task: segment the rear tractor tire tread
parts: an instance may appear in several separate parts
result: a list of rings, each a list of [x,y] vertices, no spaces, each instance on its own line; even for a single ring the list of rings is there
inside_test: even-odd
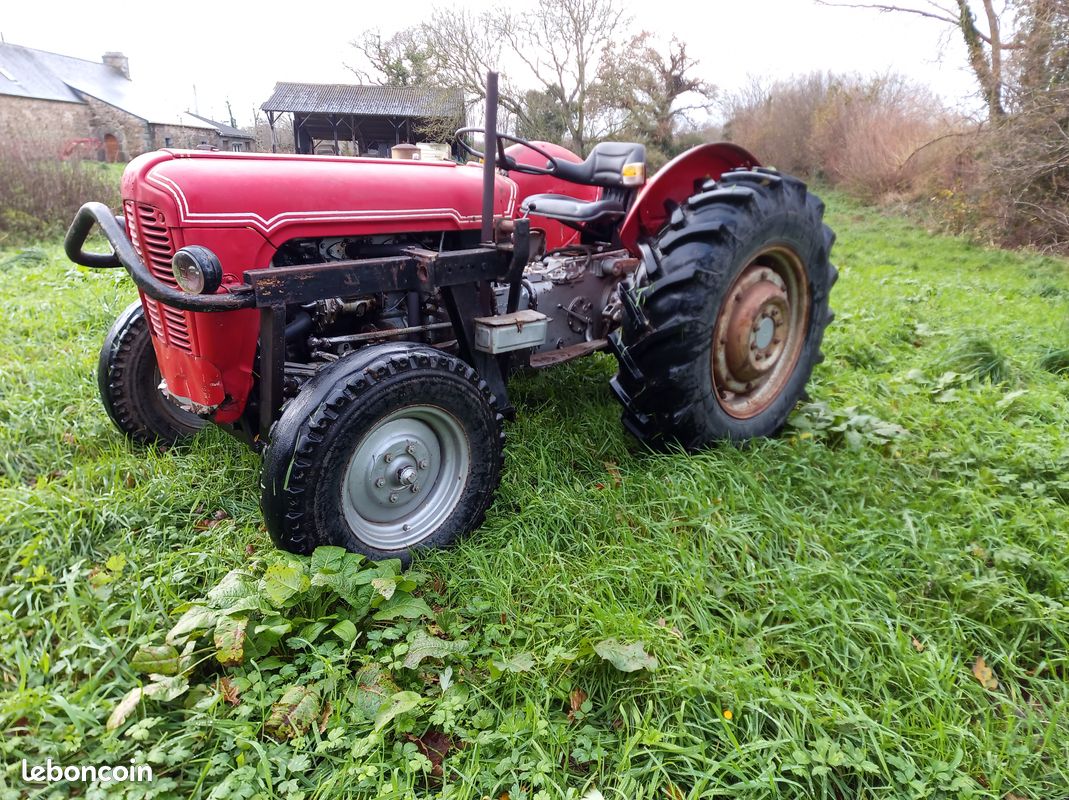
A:
[[[828,258],[836,236],[823,222],[824,205],[800,179],[763,168],[730,171],[679,206],[652,246],[660,261],[656,280],[636,292],[638,316],[625,304],[625,318],[611,345],[621,365],[610,386],[623,407],[622,420],[627,430],[646,445],[659,449],[675,443],[693,452],[719,441],[739,441],[778,434],[803,392],[815,364],[821,360],[820,347],[824,329],[834,316],[828,308],[828,295],[839,274]],[[809,319],[797,361],[780,394],[754,418],[742,419],[727,414],[721,407],[712,384],[710,364],[713,328],[724,296],[753,254],[769,243],[786,243],[801,256],[810,302]]]

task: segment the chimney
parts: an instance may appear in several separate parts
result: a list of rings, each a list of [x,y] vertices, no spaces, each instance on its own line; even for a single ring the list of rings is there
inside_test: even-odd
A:
[[[111,67],[120,72],[128,79],[130,78],[129,65],[129,60],[122,52],[105,52],[102,58],[102,63]]]

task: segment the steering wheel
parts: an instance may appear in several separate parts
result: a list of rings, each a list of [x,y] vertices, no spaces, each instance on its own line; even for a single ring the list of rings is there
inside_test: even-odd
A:
[[[497,166],[505,170],[534,175],[555,175],[558,168],[558,163],[557,159],[532,142],[498,132],[496,136],[497,142]],[[531,150],[546,159],[547,163],[545,168],[520,163],[514,158],[505,153],[505,141],[514,143]],[[477,150],[465,141],[465,135],[472,133],[482,133],[485,137],[485,129],[476,127],[466,127],[457,130],[455,136],[462,150],[474,157],[480,159],[485,159],[485,153]]]

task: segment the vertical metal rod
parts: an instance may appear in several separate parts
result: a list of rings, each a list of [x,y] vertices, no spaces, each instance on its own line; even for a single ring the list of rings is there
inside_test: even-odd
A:
[[[493,233],[494,203],[495,189],[497,140],[496,132],[498,97],[498,73],[491,71],[487,73],[486,92],[486,102],[484,132],[483,199],[481,240],[487,242],[491,241]]]
[[[408,326],[421,326],[423,322],[421,310],[420,293],[414,290],[408,292],[406,298],[406,320]],[[421,336],[421,340],[427,337]]]
[[[260,315],[260,416],[259,435],[262,441],[266,441],[272,424],[278,417],[281,411],[284,376],[285,346],[285,322],[286,310],[284,305],[262,307]]]

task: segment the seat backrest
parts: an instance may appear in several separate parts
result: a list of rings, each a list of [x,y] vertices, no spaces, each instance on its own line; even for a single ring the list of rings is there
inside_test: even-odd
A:
[[[564,180],[579,184],[599,186],[610,188],[625,186],[622,171],[625,164],[636,163],[645,164],[646,156],[644,145],[636,143],[612,142],[603,142],[596,145],[584,161],[577,164],[559,160],[556,175]]]

